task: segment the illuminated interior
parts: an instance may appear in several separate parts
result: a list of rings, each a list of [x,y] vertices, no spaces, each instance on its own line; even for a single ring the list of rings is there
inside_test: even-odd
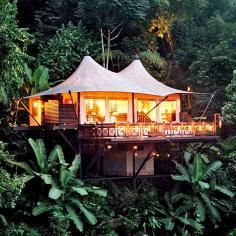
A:
[[[156,107],[154,110],[153,108],[156,106],[156,101],[148,100],[138,100],[137,118],[137,121],[144,122],[155,122],[156,120]],[[144,116],[152,109],[153,109],[147,116]]]
[[[105,99],[98,99],[88,98],[90,99],[85,99],[86,115],[86,121],[89,122],[93,123],[100,122],[104,122],[105,120]]]
[[[42,124],[42,114],[43,102],[39,99],[31,99],[29,100],[30,104],[29,105],[31,113],[37,121],[37,122],[34,120],[30,115],[30,125],[37,125],[37,123]]]
[[[73,101],[74,104],[76,104],[78,99],[78,97],[77,93],[71,93],[72,96],[72,100],[71,98],[70,94],[68,93],[64,93],[60,94],[62,95],[62,103],[65,104],[72,104],[72,101]]]
[[[126,122],[128,119],[128,100],[124,100],[118,99],[120,100],[110,99],[109,102],[109,118],[110,122]]]
[[[159,106],[160,121],[163,122],[169,122],[176,121],[176,114],[177,102],[175,101],[163,101]]]

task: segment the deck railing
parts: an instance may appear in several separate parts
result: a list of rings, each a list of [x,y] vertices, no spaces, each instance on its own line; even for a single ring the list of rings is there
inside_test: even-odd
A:
[[[126,137],[182,137],[205,136],[214,136],[218,135],[217,128],[215,122],[182,122],[180,123],[137,123],[133,124],[129,123],[121,124],[104,124],[84,125],[80,126],[79,131],[79,136],[84,138],[89,137],[95,138],[104,137],[111,137],[115,138]]]

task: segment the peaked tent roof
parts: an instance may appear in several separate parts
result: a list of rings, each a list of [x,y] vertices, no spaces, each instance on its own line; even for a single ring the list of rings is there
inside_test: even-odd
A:
[[[57,94],[67,92],[70,90],[72,92],[84,92],[92,91],[115,92],[119,92],[140,93],[158,95],[158,92],[155,92],[137,84],[136,83],[117,73],[108,70],[103,67],[96,62],[89,56],[85,56],[79,66],[73,74],[67,79],[63,82],[58,85],[47,90],[27,97],[45,96],[43,95]]]
[[[140,61],[138,60],[133,61],[129,66],[119,73],[112,72],[106,69],[100,65],[89,56],[85,56],[79,66],[73,74],[67,79],[63,82],[58,85],[47,90],[27,97],[27,98],[54,94],[65,93],[69,91],[74,92],[90,92],[94,91],[109,92],[120,92],[137,93],[155,95],[160,96],[164,96],[172,94],[181,93],[191,93],[184,91],[180,90],[171,88],[159,82],[152,77],[145,69]]]
[[[137,84],[139,84],[147,89],[156,93],[160,96],[166,96],[172,94],[188,94],[193,92],[190,92],[177,89],[175,89],[164,84],[158,81],[148,73],[139,59],[136,59],[129,65],[126,68],[119,72],[119,74],[128,78]]]

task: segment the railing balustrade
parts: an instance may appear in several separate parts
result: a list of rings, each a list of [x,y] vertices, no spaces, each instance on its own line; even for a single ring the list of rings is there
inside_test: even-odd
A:
[[[80,125],[79,132],[80,137],[94,137],[92,138],[109,137],[117,138],[124,137],[182,137],[205,136],[213,136],[217,135],[216,125],[215,122],[207,122],[199,121],[201,122],[196,122],[166,123],[149,123],[151,124],[143,123],[138,123],[132,124],[134,123],[116,124],[97,124],[81,126]]]

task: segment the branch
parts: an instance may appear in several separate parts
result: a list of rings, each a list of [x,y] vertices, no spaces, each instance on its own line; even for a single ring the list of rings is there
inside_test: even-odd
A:
[[[110,38],[110,41],[112,41],[118,37],[119,37],[120,33],[122,32],[123,28],[124,25],[123,25],[117,34],[112,38]]]
[[[127,21],[125,20],[122,21],[109,33],[113,34],[120,26],[125,25],[123,24]],[[123,28],[123,27],[122,26],[122,28]]]

